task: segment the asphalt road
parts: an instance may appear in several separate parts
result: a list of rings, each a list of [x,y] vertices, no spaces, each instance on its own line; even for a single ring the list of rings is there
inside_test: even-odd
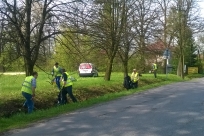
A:
[[[9,135],[10,136],[204,136],[204,78],[196,79],[189,82],[185,82],[172,84],[149,90],[143,93],[131,95],[120,99],[105,103],[88,108],[79,110],[78,111],[56,117],[49,120],[45,120],[39,123],[34,124],[24,129],[14,130],[6,134],[5,136]]]

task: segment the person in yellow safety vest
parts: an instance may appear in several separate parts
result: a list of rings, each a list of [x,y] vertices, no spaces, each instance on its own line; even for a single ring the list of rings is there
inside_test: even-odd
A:
[[[55,81],[58,88],[60,91],[61,86],[60,85],[60,79],[62,75],[61,71],[61,67],[60,67],[58,62],[56,62],[52,70],[52,76],[55,76]]]
[[[133,69],[133,71],[131,75],[132,87],[133,88],[137,88],[138,87],[139,75],[139,73],[135,70],[137,69]]]
[[[34,71],[31,76],[27,76],[22,84],[21,93],[22,91],[23,98],[24,96],[26,100],[23,105],[23,106],[28,108],[28,113],[32,113],[34,108],[34,104],[33,100],[35,96],[36,82],[37,76],[38,78],[38,73]]]
[[[154,74],[154,77],[157,78],[157,64],[156,63],[152,63],[152,70]]]
[[[68,94],[72,100],[73,102],[77,102],[77,100],[74,96],[72,92],[72,87],[73,83],[71,79],[71,76],[67,73],[65,69],[62,69],[62,93],[61,97],[62,95],[62,100],[61,104],[66,104],[67,102],[67,98],[66,96],[68,92]]]

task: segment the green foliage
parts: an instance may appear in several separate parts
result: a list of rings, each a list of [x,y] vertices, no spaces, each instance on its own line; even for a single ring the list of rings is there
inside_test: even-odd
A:
[[[55,59],[55,61],[60,63],[60,65],[64,67],[70,71],[75,71],[77,70],[80,63],[86,62],[95,64],[99,69],[104,69],[104,62],[105,58],[100,50],[100,49],[93,48],[93,47],[90,42],[90,37],[80,34],[72,33],[71,31],[58,38],[55,48],[55,53],[53,56]]]
[[[196,46],[194,39],[193,40],[192,30],[191,32],[190,28],[186,30],[187,32],[185,36],[186,40],[185,38],[185,51],[184,49],[185,53],[184,52],[185,56],[185,63],[186,65],[191,67],[196,66],[196,63],[198,63],[197,55],[199,54],[196,53],[198,49],[197,48],[197,44]]]
[[[2,66],[3,67],[5,71],[20,71],[24,70],[24,65],[23,58],[18,56],[18,54],[15,47],[14,47],[12,43],[3,45],[4,47],[5,48],[1,51],[0,58],[0,66]]]

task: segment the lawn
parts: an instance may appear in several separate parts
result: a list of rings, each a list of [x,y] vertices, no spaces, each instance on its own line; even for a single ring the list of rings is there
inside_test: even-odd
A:
[[[172,74],[167,75],[163,74],[158,74],[158,78],[154,78],[153,74],[143,74],[140,78],[139,84],[139,88],[135,89],[127,90],[122,86],[123,80],[123,73],[111,73],[111,81],[104,81],[104,73],[99,73],[99,77],[79,77],[76,73],[71,75],[77,79],[73,86],[73,93],[76,97],[78,99],[78,103],[72,103],[69,98],[69,103],[65,105],[57,106],[56,101],[59,90],[53,85],[49,85],[50,77],[46,73],[40,72],[37,80],[37,84],[35,104],[35,108],[34,113],[29,115],[24,113],[24,110],[22,106],[24,99],[21,94],[21,85],[26,75],[1,75],[0,78],[0,114],[0,133],[10,129],[22,127],[29,123],[59,115],[60,114],[67,113],[77,109],[86,107],[95,104],[115,99],[124,96],[143,91],[152,88],[175,82],[184,81],[179,77]]]

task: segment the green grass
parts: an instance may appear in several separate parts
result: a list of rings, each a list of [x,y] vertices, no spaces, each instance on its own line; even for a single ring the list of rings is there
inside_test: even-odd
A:
[[[204,74],[188,74],[190,75],[186,75],[186,77],[191,79],[194,78],[200,78],[204,77]]]
[[[79,102],[75,103],[70,102],[69,104],[61,106],[54,106],[51,104],[54,100],[58,93],[58,90],[47,82],[49,80],[47,75],[44,73],[39,73],[37,81],[37,85],[35,105],[37,106],[38,110],[36,110],[31,114],[26,114],[22,112],[18,112],[12,115],[7,118],[2,116],[0,119],[0,132],[4,132],[16,128],[20,128],[31,123],[44,119],[49,118],[56,116],[60,114],[67,113],[78,109],[88,107],[100,103],[116,99],[120,97],[144,91],[148,89],[157,87],[175,82],[183,81],[181,78],[170,74],[167,76],[164,74],[159,74],[157,79],[155,79],[152,74],[143,74],[140,78],[139,84],[139,88],[135,89],[128,90],[124,89],[122,85],[123,81],[123,73],[112,73],[111,81],[104,81],[104,73],[99,73],[101,77],[78,77],[78,75],[73,75],[78,81],[74,82],[73,91],[74,94],[77,98]],[[4,110],[6,110],[2,108],[8,107],[14,110],[21,110],[24,99],[21,95],[20,88],[21,90],[21,84],[25,77],[25,75],[8,76],[2,75],[0,77],[1,88],[0,89],[0,101],[1,99],[0,107]],[[47,99],[42,99],[45,97]]]

